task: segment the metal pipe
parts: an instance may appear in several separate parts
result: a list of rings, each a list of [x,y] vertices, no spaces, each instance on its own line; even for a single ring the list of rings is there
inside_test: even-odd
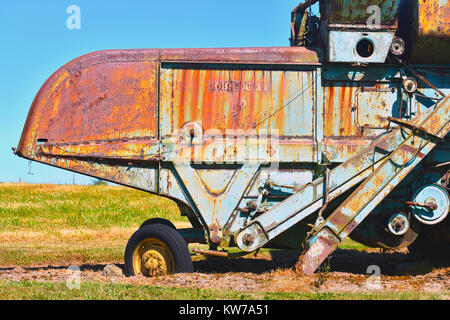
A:
[[[212,256],[230,258],[237,258],[245,256],[250,254],[253,252],[244,252],[232,253],[225,251],[204,250],[198,249],[192,249],[193,252],[208,256]]]

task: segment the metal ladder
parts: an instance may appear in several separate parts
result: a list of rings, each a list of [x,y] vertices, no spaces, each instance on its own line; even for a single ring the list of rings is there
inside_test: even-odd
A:
[[[436,146],[441,143],[450,131],[450,99],[446,97],[438,103],[430,110],[419,115],[411,122],[392,118],[388,119],[398,125],[394,130],[380,137],[353,157],[349,159],[329,172],[326,178],[320,178],[305,186],[296,193],[255,219],[244,229],[240,231],[236,238],[236,242],[241,249],[248,252],[258,249],[269,241],[308,216],[316,212],[327,203],[343,193],[360,184],[344,202],[324,221],[316,225],[311,232],[308,241],[309,247],[300,259],[300,270],[305,274],[312,274],[320,265],[337,247],[370,213],[422,160]]]

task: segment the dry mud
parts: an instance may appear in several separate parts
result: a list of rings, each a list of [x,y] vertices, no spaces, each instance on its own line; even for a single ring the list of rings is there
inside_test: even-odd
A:
[[[80,269],[79,277],[81,281],[109,283],[119,283],[137,285],[225,290],[231,290],[245,292],[359,292],[363,293],[377,291],[410,291],[430,293],[444,293],[450,291],[450,267],[432,266],[427,263],[416,261],[411,261],[406,253],[383,253],[375,250],[369,251],[337,250],[326,265],[330,268],[311,276],[298,275],[293,268],[298,257],[298,252],[282,252],[268,253],[236,259],[213,258],[201,259],[194,259],[194,266],[195,272],[191,274],[179,274],[154,278],[136,277],[105,277],[102,272],[107,263],[83,265],[77,265]],[[68,266],[5,266],[0,268],[0,280],[28,281],[26,280],[64,282],[73,277],[73,272],[68,270]],[[378,270],[382,274],[377,277]],[[115,264],[122,268],[122,264]]]

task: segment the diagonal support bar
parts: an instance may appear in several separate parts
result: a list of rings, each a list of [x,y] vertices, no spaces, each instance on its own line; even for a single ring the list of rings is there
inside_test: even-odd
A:
[[[435,146],[439,144],[437,140],[426,136],[422,137],[416,135],[417,132],[413,131],[402,144],[392,152],[372,174],[336,209],[313,234],[309,243],[310,247],[302,257],[300,269],[304,274],[312,274],[317,269],[327,256],[335,250],[341,241],[345,239],[396,186],[412,171]],[[450,100],[447,98],[441,101],[438,105],[418,126],[434,137],[442,139],[450,132]]]
[[[324,204],[326,195],[328,190],[328,201],[332,201],[345,192],[356,186],[369,176],[382,162],[389,154],[405,141],[405,135],[403,127],[397,127],[392,131],[381,136],[353,157],[330,171],[328,177],[328,186],[326,179],[320,178],[304,186],[297,192],[255,219],[236,236],[237,244],[241,250],[249,252],[253,251],[263,246],[268,242],[304,219],[318,211]],[[418,115],[415,119],[414,125],[422,123],[432,111]],[[242,240],[249,235],[255,240],[251,242]]]

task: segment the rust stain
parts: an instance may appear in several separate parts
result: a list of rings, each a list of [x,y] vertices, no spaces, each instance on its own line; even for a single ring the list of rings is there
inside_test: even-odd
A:
[[[440,35],[448,37],[450,33],[450,7],[448,4],[448,0],[419,0],[419,31],[421,35],[434,35],[432,34]]]
[[[324,122],[324,135],[330,137],[337,137],[354,136],[359,135],[353,120],[352,110],[354,91],[354,87],[350,85],[342,85],[338,86],[332,86],[326,87],[325,92],[326,100],[324,115],[325,115]]]
[[[450,50],[450,6],[447,0],[418,0],[418,20],[416,28],[410,28],[410,30],[416,30],[417,34],[414,45],[414,49],[409,62],[416,63],[424,63],[449,64]]]

